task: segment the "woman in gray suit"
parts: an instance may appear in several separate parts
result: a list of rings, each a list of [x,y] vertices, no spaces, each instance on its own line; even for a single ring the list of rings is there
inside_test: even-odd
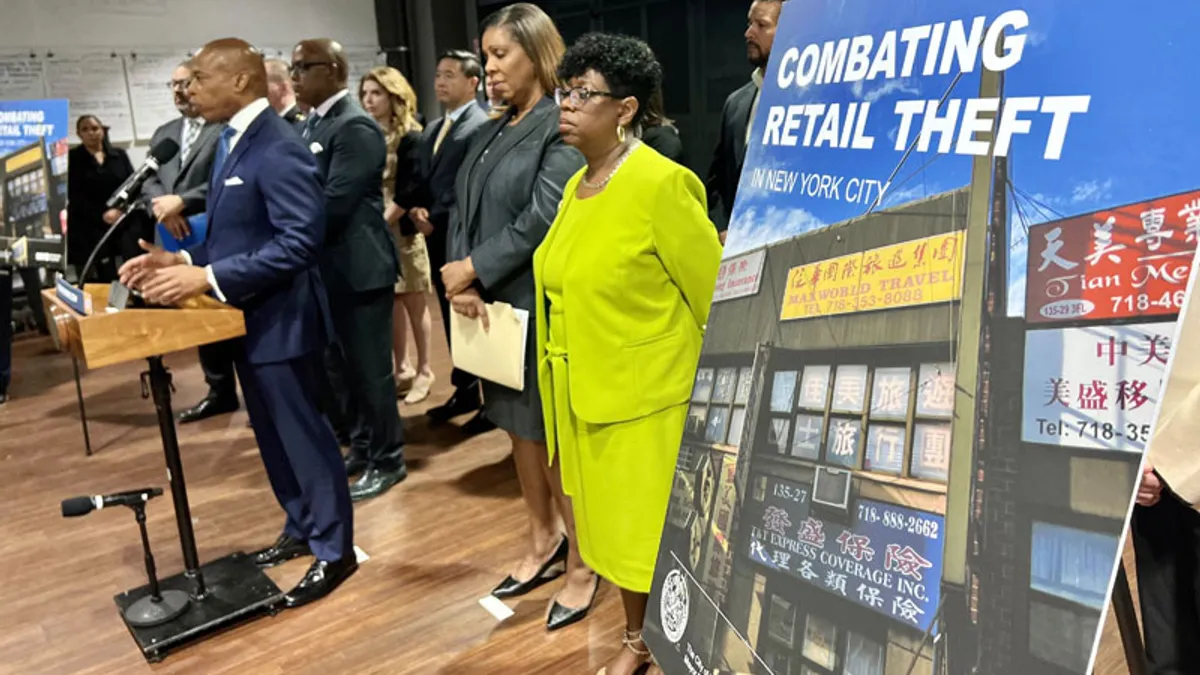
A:
[[[449,263],[441,271],[454,311],[473,319],[485,314],[484,303],[501,301],[534,314],[535,294],[531,259],[555,217],[565,184],[584,164],[583,156],[560,139],[558,108],[550,96],[557,87],[556,70],[565,46],[551,19],[535,5],[520,3],[504,8],[484,21],[482,43],[486,58],[486,73],[497,97],[506,102],[476,134],[457,177],[457,205],[449,233]],[[579,558],[570,503],[563,493],[560,472],[548,453],[537,376],[533,334],[526,344],[524,391],[517,391],[484,380],[484,411],[488,419],[509,434],[522,491],[530,516],[530,544],[525,557],[492,593],[502,598],[524,595],[566,571],[566,585],[549,607],[546,627],[552,631],[583,619],[592,605],[598,579]]]

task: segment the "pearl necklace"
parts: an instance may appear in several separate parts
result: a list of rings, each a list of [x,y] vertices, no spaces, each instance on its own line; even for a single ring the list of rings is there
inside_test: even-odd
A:
[[[601,190],[608,184],[635,149],[641,144],[640,139],[630,144],[609,173],[601,182],[594,183],[586,179],[586,175],[581,181],[583,185],[589,189],[597,190]]]

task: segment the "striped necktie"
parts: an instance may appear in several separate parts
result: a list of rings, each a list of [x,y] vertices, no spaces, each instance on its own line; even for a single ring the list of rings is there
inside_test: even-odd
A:
[[[186,163],[193,145],[194,145],[202,128],[202,124],[197,120],[193,118],[185,118],[183,121],[184,126],[180,153],[180,165]]]
[[[311,136],[321,117],[314,111],[306,121],[303,132],[303,138],[307,140]]]
[[[233,138],[237,133],[236,129],[232,127],[226,126],[221,133],[213,166],[212,183],[215,185],[217,181],[221,178],[223,169],[230,152],[230,144]]]

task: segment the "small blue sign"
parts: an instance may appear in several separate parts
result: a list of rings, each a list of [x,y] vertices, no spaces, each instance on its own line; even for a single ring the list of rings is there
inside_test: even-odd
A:
[[[939,602],[943,552],[944,521],[943,516],[864,499],[857,502],[853,525],[849,527],[821,520],[809,514],[808,488],[772,479],[760,519],[752,525],[749,549],[749,557],[756,562],[794,577],[922,631],[929,629],[935,618]]]
[[[61,277],[56,280],[56,296],[80,315],[87,315],[87,309],[84,291],[74,286]]]

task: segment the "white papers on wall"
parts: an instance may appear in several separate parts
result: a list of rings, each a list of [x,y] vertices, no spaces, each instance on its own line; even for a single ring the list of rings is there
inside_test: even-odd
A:
[[[187,57],[182,53],[138,53],[125,57],[129,96],[133,111],[136,136],[139,140],[149,140],[157,128],[179,116],[169,84],[174,69]]]
[[[126,142],[134,139],[133,120],[127,88],[123,58],[109,53],[92,53],[73,55],[55,55],[45,59],[45,75],[47,87],[47,95],[51,98],[67,98],[70,102],[70,113],[73,121],[82,115],[96,115],[110,130],[110,140],[114,142]],[[78,139],[73,132],[69,142],[78,143]]]
[[[380,65],[386,65],[385,55],[380,53],[378,49],[364,49],[346,48],[345,52],[349,66],[348,86],[352,93],[357,94],[360,80],[373,68]]]
[[[40,56],[31,57],[29,52],[21,53],[0,54],[0,99],[25,100],[42,98],[46,96],[42,60]]]

